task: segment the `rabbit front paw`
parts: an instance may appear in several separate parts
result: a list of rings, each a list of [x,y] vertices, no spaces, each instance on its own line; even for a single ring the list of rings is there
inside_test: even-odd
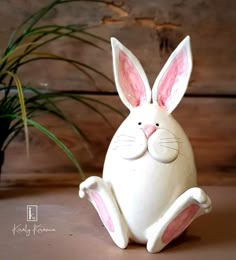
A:
[[[93,190],[97,190],[99,187],[103,185],[103,181],[100,177],[94,176],[87,178],[85,181],[80,184],[79,191],[79,196],[80,198],[84,198],[87,195],[89,195],[89,192]]]
[[[211,201],[207,194],[200,188],[196,187],[192,188],[188,191],[191,191],[191,196],[193,200],[197,203],[204,213],[207,213],[211,211],[212,205]]]

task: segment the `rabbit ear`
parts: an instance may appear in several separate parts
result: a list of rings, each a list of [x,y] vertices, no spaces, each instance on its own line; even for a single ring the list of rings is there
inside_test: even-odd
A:
[[[130,109],[137,107],[145,103],[151,103],[151,92],[149,84],[145,73],[140,63],[136,57],[125,47],[115,38],[111,38],[112,51],[113,59],[113,65],[115,82],[116,84],[118,93],[123,103]]]
[[[192,69],[192,59],[190,43],[190,38],[188,35],[178,46],[175,50],[171,55],[155,81],[154,86],[152,92],[152,98],[153,102],[158,102],[159,106],[167,110],[169,114],[174,110],[181,100],[185,93],[187,88],[191,73]]]

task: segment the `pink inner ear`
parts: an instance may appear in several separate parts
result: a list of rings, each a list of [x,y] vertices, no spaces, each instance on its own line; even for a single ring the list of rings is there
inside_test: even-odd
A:
[[[178,91],[182,91],[178,89],[182,87],[180,85],[172,91],[173,87],[177,85],[178,81],[186,77],[188,69],[187,70],[188,66],[187,53],[185,49],[182,49],[178,55],[174,58],[159,82],[158,93],[157,98],[158,96],[158,104],[168,110],[167,103],[168,99],[172,97],[170,96],[176,95]]]
[[[119,51],[119,59],[118,74],[120,86],[123,92],[126,99],[131,105],[131,106],[136,107],[142,104],[146,97],[145,88],[144,84],[139,74],[134,65],[123,51]]]

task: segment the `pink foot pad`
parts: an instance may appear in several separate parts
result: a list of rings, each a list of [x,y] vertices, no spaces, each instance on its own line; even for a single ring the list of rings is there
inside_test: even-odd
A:
[[[114,226],[112,220],[106,207],[101,197],[98,192],[94,191],[92,191],[91,194],[91,196],[96,205],[97,210],[99,214],[104,225],[105,225],[109,232],[114,232]]]
[[[200,207],[196,204],[192,204],[186,208],[176,217],[174,219],[167,227],[164,232],[162,236],[162,242],[166,244],[167,244],[182,233],[190,223],[192,219],[199,209]]]

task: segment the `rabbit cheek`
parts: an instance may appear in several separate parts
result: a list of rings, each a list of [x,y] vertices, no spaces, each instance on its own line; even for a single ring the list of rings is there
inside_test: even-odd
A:
[[[170,131],[163,129],[158,129],[149,139],[148,146],[148,150],[152,157],[159,162],[164,163],[170,163],[174,161],[177,157],[179,153],[179,142],[175,136],[175,135],[170,132]]]
[[[147,150],[147,140],[142,130],[139,129],[134,132],[136,133],[132,132],[132,134],[133,138],[131,140],[131,133],[118,135],[116,144],[117,148],[116,149],[119,154],[119,156],[123,158],[124,159],[130,160],[140,158]]]

